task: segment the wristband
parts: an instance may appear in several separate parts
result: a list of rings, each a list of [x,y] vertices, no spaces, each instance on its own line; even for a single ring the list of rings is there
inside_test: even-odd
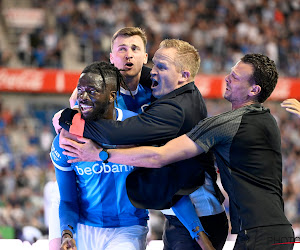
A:
[[[71,239],[72,238],[73,238],[72,232],[71,232],[68,230],[64,230],[62,233],[61,239],[62,238],[63,240],[64,236],[65,235],[69,235]]]
[[[108,163],[109,153],[108,154],[107,149],[103,148],[103,150],[99,153],[99,157],[103,162],[104,163]]]

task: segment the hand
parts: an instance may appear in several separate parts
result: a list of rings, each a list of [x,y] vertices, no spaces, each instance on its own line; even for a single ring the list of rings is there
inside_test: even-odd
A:
[[[70,107],[73,108],[74,107],[77,100],[77,95],[78,91],[77,90],[77,86],[73,91],[69,99]]]
[[[296,115],[300,118],[300,102],[298,100],[294,99],[288,99],[284,100],[281,104],[282,107],[287,109],[285,110]]]
[[[202,231],[198,233],[199,237],[196,240],[200,247],[204,250],[215,250],[215,249],[212,244],[208,237],[205,233],[206,232]]]
[[[75,159],[68,160],[68,163],[72,163],[84,161],[90,161],[88,162],[96,161],[100,161],[99,154],[102,149],[95,143],[91,140],[83,137],[79,137],[71,134],[65,130],[63,129],[60,134],[60,147],[67,151],[65,151],[62,153],[68,156],[75,157]]]
[[[66,250],[70,249],[71,250],[77,250],[77,248],[76,243],[74,239],[68,236],[67,236],[63,238],[62,241],[60,248],[60,250]]]
[[[61,116],[61,112],[62,114],[63,110],[58,111],[55,115],[54,115],[52,119],[52,123],[57,134],[61,131],[62,128],[59,124],[59,119]]]

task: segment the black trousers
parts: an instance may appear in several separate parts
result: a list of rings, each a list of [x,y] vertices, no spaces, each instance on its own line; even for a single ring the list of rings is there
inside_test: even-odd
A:
[[[293,230],[290,225],[274,225],[272,226],[258,227],[246,230],[239,232],[234,248],[234,250],[288,250],[292,250],[294,245],[295,239]]]
[[[165,227],[163,236],[164,250],[201,250],[201,248],[194,239],[192,239],[188,231],[178,219],[176,216],[166,215]],[[214,247],[218,250],[222,249],[226,241],[228,233],[228,222],[227,217],[225,212],[216,215],[204,216],[199,218],[201,222],[204,229],[208,235]]]

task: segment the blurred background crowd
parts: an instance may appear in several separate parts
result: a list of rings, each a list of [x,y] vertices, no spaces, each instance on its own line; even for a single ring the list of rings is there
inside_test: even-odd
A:
[[[201,74],[225,74],[243,54],[253,52],[266,54],[276,62],[281,76],[300,77],[300,0],[283,1],[277,0],[149,0],[91,0],[87,1],[73,0],[0,0],[0,66],[11,67],[58,68],[68,70],[82,70],[85,65],[96,60],[109,60],[110,38],[116,30],[125,26],[138,26],[145,29],[148,39],[148,50],[150,60],[163,38],[178,38],[188,41],[198,49],[201,57]],[[40,105],[36,95],[0,93],[0,236],[34,240],[33,234],[37,237],[47,237],[49,196],[54,177],[54,169],[49,158],[49,150],[55,134],[51,124],[51,119],[54,113],[68,104],[68,96],[48,96],[49,101]],[[300,235],[300,120],[280,107],[279,102],[271,101],[265,104],[276,118],[281,131],[282,138],[284,199],[286,215],[293,224],[296,237]],[[7,25],[5,8],[16,7],[43,9],[45,23],[41,26],[32,28],[12,28]],[[230,109],[229,104],[222,100],[206,99],[209,115],[217,114]],[[152,239],[159,239],[161,235],[163,218],[161,214],[151,211]],[[28,97],[20,109],[11,109],[11,102]]]

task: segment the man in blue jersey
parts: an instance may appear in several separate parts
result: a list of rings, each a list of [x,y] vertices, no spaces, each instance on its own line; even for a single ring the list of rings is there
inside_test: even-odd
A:
[[[59,145],[59,136],[55,136],[50,155],[54,165],[60,194],[60,199],[59,212],[62,241],[61,248],[66,249],[71,246],[80,249],[130,249],[134,250],[145,249],[146,237],[148,231],[147,224],[148,214],[147,210],[135,208],[130,202],[126,193],[125,182],[127,175],[135,168],[131,166],[109,163],[101,161],[95,162],[81,162],[77,164],[72,164],[68,163],[69,157],[65,156],[62,149]],[[108,63],[102,62],[96,62],[86,67],[83,71],[79,79],[77,87],[77,99],[81,117],[86,120],[108,119],[121,120],[134,115],[132,111],[122,110],[114,107],[114,102],[120,87],[122,76],[117,68]],[[72,239],[75,232],[77,232],[76,242]]]

